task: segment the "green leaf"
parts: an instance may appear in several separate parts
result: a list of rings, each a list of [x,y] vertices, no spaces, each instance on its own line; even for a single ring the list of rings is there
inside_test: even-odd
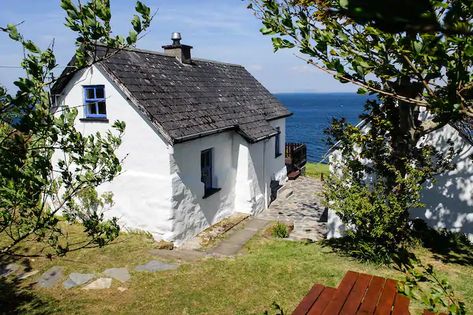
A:
[[[36,53],[40,53],[40,51],[38,47],[30,40],[27,41],[23,43],[23,45],[25,48],[31,52]]]
[[[364,88],[360,88],[357,90],[357,94],[364,95],[368,93],[368,90]]]
[[[127,39],[127,43],[130,45],[132,45],[136,43],[137,39],[137,32],[133,30],[130,30],[129,35]]]
[[[16,41],[20,40],[21,36],[19,34],[16,26],[12,24],[8,24],[7,26],[7,30],[10,38]]]

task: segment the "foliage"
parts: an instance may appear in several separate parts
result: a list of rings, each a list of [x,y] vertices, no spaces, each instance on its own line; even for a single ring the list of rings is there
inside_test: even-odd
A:
[[[282,308],[278,303],[274,302],[273,302],[271,306],[271,309],[275,312],[270,313],[268,310],[264,311],[263,315],[267,315],[271,314],[278,315],[283,315],[285,314],[283,309]]]
[[[389,118],[389,112],[381,110],[379,102],[372,100],[366,104],[370,115],[364,118],[369,120],[369,127],[351,125],[342,120],[335,120],[328,131],[330,143],[337,142],[338,146],[331,163],[334,170],[334,176],[330,176],[325,183],[324,192],[329,207],[334,210],[346,226],[346,235],[351,244],[358,244],[353,250],[353,254],[360,258],[382,262],[388,262],[390,256],[409,243],[411,234],[408,209],[422,207],[420,200],[421,183],[432,179],[437,174],[451,167],[450,161],[454,153],[453,148],[445,156],[428,143],[420,144],[397,161],[396,152],[392,146],[391,137],[396,131]]]
[[[103,207],[111,203],[110,195],[99,196],[95,191],[95,187],[114,178],[121,170],[120,161],[115,153],[120,144],[126,123],[118,121],[112,125],[113,131],[85,136],[73,126],[78,113],[77,103],[55,108],[50,88],[62,77],[71,75],[110,56],[112,52],[99,59],[95,54],[95,45],[102,43],[114,49],[114,53],[136,43],[137,36],[147,29],[151,21],[150,9],[138,1],[136,5],[137,14],[132,19],[132,29],[127,37],[112,36],[110,0],[95,0],[76,4],[70,0],[61,0],[61,6],[66,12],[66,27],[76,33],[76,51],[74,63],[69,65],[60,77],[55,79],[53,74],[57,66],[52,44],[45,51],[19,33],[16,25],[10,24],[0,30],[21,46],[26,53],[21,63],[26,75],[14,82],[18,89],[15,95],[0,87],[0,235],[9,240],[0,247],[0,255],[16,254],[17,245],[29,239],[42,243],[56,254],[63,255],[69,251],[85,247],[105,245],[116,237],[119,230],[116,219],[105,220],[101,211]],[[69,242],[68,235],[63,231],[61,220],[57,215],[62,212],[66,222],[81,221],[88,238],[84,243]],[[57,161],[53,163],[53,156],[57,157]]]
[[[359,87],[358,94],[374,94],[377,99],[368,101],[366,114],[362,118],[366,122],[360,126],[354,126],[342,120],[335,120],[328,132],[330,144],[338,144],[335,176],[327,182],[326,196],[330,205],[350,228],[347,236],[360,243],[360,250],[367,251],[374,259],[379,254],[383,256],[406,243],[409,238],[408,208],[421,206],[419,195],[421,184],[452,167],[453,143],[449,142],[441,151],[426,142],[431,133],[449,124],[473,115],[471,100],[473,81],[470,71],[473,63],[473,38],[466,31],[471,29],[473,7],[460,1],[442,1],[426,0],[408,4],[406,0],[381,2],[349,0],[252,0],[249,5],[263,24],[262,33],[271,36],[275,51],[291,48],[298,49],[306,63],[330,74],[341,83],[352,83]],[[437,28],[428,28],[429,23],[436,24]],[[409,26],[413,20],[418,22]]]
[[[273,237],[282,238],[288,238],[289,236],[289,231],[287,225],[283,223],[279,222],[276,222],[271,228],[271,233]]]
[[[466,314],[466,310],[465,303],[458,299],[454,293],[451,285],[444,279],[439,276],[431,264],[424,265],[418,258],[411,254],[408,258],[402,258],[398,265],[405,274],[405,279],[397,285],[400,292],[413,299],[420,301],[430,311],[437,313],[445,311],[452,315],[462,315]]]

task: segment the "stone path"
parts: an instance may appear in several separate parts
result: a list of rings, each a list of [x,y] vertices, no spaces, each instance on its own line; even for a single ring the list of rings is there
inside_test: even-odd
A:
[[[54,266],[41,275],[41,276],[37,282],[39,287],[44,288],[50,288],[54,286],[58,281],[60,281],[63,276],[63,267],[55,266]]]
[[[309,239],[315,241],[323,239],[326,233],[326,227],[325,209],[321,204],[321,198],[320,194],[322,190],[322,182],[308,177],[302,176],[293,181],[289,181],[282,190],[278,197],[270,206],[266,211],[256,217],[268,220],[290,222],[294,224],[294,229],[290,235],[290,239],[297,240],[305,240]]]
[[[208,251],[210,254],[220,256],[232,256],[237,254],[240,250],[257,232],[265,227],[269,224],[268,220],[257,218],[251,218],[245,225],[242,230],[237,231],[229,236],[228,238],[223,240],[218,246]]]

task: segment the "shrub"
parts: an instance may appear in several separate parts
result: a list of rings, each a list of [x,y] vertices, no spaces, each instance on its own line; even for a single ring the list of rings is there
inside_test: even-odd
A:
[[[282,238],[288,238],[289,236],[289,230],[287,225],[283,223],[279,222],[278,222],[272,226],[271,229],[271,234],[273,237]]]

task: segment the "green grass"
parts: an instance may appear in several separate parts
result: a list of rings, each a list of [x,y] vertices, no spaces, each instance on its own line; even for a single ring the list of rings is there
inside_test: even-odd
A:
[[[55,265],[64,266],[66,275],[71,272],[93,272],[98,273],[109,267],[128,267],[133,277],[128,283],[119,285],[115,281],[111,289],[89,292],[79,289],[64,290],[61,285],[51,289],[42,289],[24,290],[29,294],[33,293],[35,298],[31,300],[24,298],[21,313],[112,314],[116,313],[135,314],[149,313],[156,314],[260,314],[276,300],[289,314],[315,282],[330,286],[337,286],[346,271],[351,270],[399,279],[400,275],[397,271],[382,266],[360,263],[346,257],[342,257],[317,243],[311,244],[266,238],[258,235],[249,242],[244,250],[245,254],[234,258],[211,258],[190,264],[182,264],[178,270],[155,273],[140,273],[132,271],[135,266],[157,258],[148,252],[155,247],[155,243],[143,234],[122,235],[115,244],[102,249],[94,249],[72,253],[66,257],[51,261],[44,259],[37,259],[31,262],[33,268],[43,271]],[[418,254],[424,259],[433,264],[448,278],[453,287],[467,301],[467,309],[473,309],[473,283],[470,279],[473,272],[473,267],[453,264],[445,264],[433,259],[428,250],[420,250]],[[117,290],[118,285],[129,289],[123,292]],[[0,306],[3,295],[0,290]],[[20,286],[27,287],[28,281]]]
[[[324,177],[327,177],[330,173],[328,164],[320,163],[307,163],[306,166],[306,171],[305,175],[309,177],[312,177],[320,180],[322,173]]]

